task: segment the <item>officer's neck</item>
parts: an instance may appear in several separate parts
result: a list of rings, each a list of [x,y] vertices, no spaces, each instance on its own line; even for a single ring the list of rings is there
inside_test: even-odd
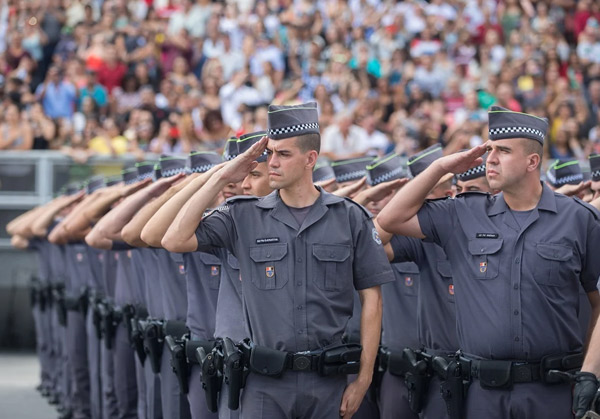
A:
[[[280,197],[287,206],[295,208],[304,208],[313,205],[321,194],[315,187],[310,178],[308,182],[300,181],[279,190]]]
[[[521,182],[513,187],[510,187],[502,190],[505,201],[509,208],[516,211],[526,211],[534,209],[540,201],[543,190],[541,182],[534,179]]]

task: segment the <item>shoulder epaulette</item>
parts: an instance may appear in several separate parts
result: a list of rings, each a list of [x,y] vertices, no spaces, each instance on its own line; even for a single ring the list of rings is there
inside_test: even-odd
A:
[[[456,195],[456,197],[466,197],[479,196],[483,196],[487,197],[491,196],[491,194],[487,192],[475,191],[465,191],[467,192],[463,192]]]
[[[577,197],[573,197],[573,200],[577,203],[585,208],[592,213],[592,214],[597,221],[600,220],[600,213],[597,208],[596,208],[590,204],[581,200],[581,199]]]
[[[251,200],[257,200],[260,198],[259,197],[251,195],[238,195],[227,199],[225,202],[227,203],[225,204],[230,204],[236,202],[236,201]]]
[[[373,214],[363,206],[360,204],[354,201],[350,198],[348,197],[344,197],[345,200],[353,204],[362,210],[362,211],[369,219],[373,218]]]

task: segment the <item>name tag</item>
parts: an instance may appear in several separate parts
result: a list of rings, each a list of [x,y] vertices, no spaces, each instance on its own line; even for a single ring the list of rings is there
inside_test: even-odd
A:
[[[275,237],[271,238],[262,238],[256,239],[256,244],[262,244],[277,243],[281,240],[279,239],[281,238]]]
[[[476,238],[493,239],[495,239],[499,237],[500,236],[496,233],[476,233]]]

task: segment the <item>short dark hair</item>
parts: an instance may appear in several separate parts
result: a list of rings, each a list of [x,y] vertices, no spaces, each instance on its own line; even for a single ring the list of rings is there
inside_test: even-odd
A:
[[[527,140],[523,142],[526,154],[538,154],[541,158],[543,154],[543,145],[537,141],[529,139],[524,139]]]
[[[297,144],[301,151],[306,152],[313,150],[320,154],[321,139],[320,134],[314,133],[309,134],[301,135],[297,137]]]

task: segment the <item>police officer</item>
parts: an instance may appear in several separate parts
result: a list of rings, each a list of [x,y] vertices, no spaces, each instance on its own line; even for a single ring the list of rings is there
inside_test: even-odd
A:
[[[248,378],[241,402],[241,417],[350,417],[358,408],[370,384],[380,335],[381,297],[379,285],[390,280],[391,273],[378,237],[368,214],[353,202],[326,194],[312,185],[312,173],[320,145],[318,129],[316,102],[290,107],[271,106],[269,112],[269,153],[268,162],[270,186],[278,190],[264,198],[239,198],[229,201],[227,206],[202,219],[203,212],[227,183],[241,181],[257,165],[255,161],[263,152],[268,140],[264,138],[220,170],[185,204],[163,238],[163,246],[174,251],[193,251],[214,246],[225,247],[237,256],[241,265],[244,308],[254,346],[250,362],[253,371]],[[348,319],[352,315],[353,288],[361,290],[363,326],[361,330],[362,352],[358,379],[346,387],[345,375],[318,376],[315,369],[327,365],[317,361],[317,351],[335,346],[349,355],[357,353],[339,345]],[[330,352],[328,360],[343,369],[339,359]]]
[[[596,282],[600,272],[600,260],[589,257],[600,242],[600,228],[597,211],[582,202],[554,193],[540,181],[540,167],[543,143],[548,127],[547,120],[493,106],[489,113],[489,141],[468,151],[442,157],[403,188],[379,215],[379,223],[386,231],[432,240],[443,247],[454,269],[458,339],[462,350],[461,367],[472,379],[466,402],[466,416],[497,418],[516,416],[525,418],[544,417],[570,418],[571,393],[569,383],[552,383],[554,376],[546,373],[551,369],[561,369],[574,353],[582,350],[583,344],[578,332],[577,314],[579,281],[588,293],[593,307],[598,301]],[[472,193],[448,200],[424,202],[426,195],[439,178],[448,172],[461,173],[479,164],[487,149],[486,176],[491,187],[503,192],[494,196]]]

